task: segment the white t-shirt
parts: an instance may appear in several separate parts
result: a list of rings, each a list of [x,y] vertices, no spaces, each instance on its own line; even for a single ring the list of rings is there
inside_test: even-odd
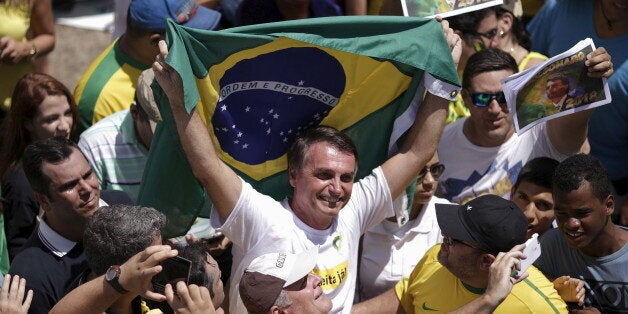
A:
[[[256,257],[266,253],[277,252],[287,252],[298,253],[316,245],[319,249],[318,261],[313,271],[323,279],[322,289],[331,299],[333,303],[332,313],[348,313],[353,302],[356,280],[358,245],[360,236],[368,229],[379,223],[386,217],[394,215],[390,191],[382,170],[378,167],[370,175],[355,183],[349,202],[332,222],[332,226],[325,230],[315,230],[304,223],[292,212],[287,199],[279,202],[254,190],[248,183],[243,182],[242,192],[234,209],[226,221],[221,219],[216,211],[212,211],[211,218],[212,226],[225,234],[233,243],[233,262],[230,291],[230,313],[247,313],[240,299],[238,291],[239,282],[245,267]]]
[[[552,144],[546,131],[546,123],[538,124],[526,132],[520,135],[514,133],[502,146],[492,147],[482,147],[472,144],[463,133],[463,124],[469,118],[464,118],[448,125],[445,129],[438,147],[438,153],[441,163],[447,167],[439,180],[439,194],[452,202],[463,204],[472,199],[484,194],[496,194],[508,199],[510,195],[511,188],[524,164],[535,157],[549,157],[561,161],[567,157],[556,149]]]
[[[427,250],[437,243],[441,243],[443,238],[437,220],[435,210],[435,204],[452,204],[448,201],[437,197],[432,197],[428,203],[424,205],[416,219],[408,221],[405,225],[399,227],[397,223],[385,220],[364,234],[362,245],[362,254],[360,258],[360,263],[358,287],[358,295],[361,302],[379,295],[394,287],[398,281],[409,277],[412,271],[424,255]]]

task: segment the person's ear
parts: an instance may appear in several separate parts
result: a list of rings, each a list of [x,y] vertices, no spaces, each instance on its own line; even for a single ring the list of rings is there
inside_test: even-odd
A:
[[[461,90],[461,96],[463,100],[465,107],[469,108],[467,109],[472,109],[472,101],[469,92],[464,88],[462,89]]]
[[[285,312],[277,306],[275,305],[270,308],[269,313],[274,314],[281,314]]]
[[[479,259],[479,265],[480,269],[488,271],[492,263],[494,262],[495,258],[496,257],[491,254],[485,253],[481,255]]]
[[[149,38],[150,38],[150,42],[153,47],[157,48],[158,46],[158,42],[165,38],[159,33],[152,33]]]
[[[507,12],[504,12],[498,20],[498,24],[502,33],[500,33],[500,37],[503,37],[503,34],[511,31],[514,21],[514,17],[511,13]]]
[[[289,177],[289,183],[293,189],[296,185],[296,172],[297,170],[290,168],[288,169]]]
[[[613,195],[608,195],[604,202],[606,216],[610,216],[613,214],[615,207],[615,203]]]
[[[45,211],[49,211],[51,208],[50,203],[50,199],[45,195],[41,193],[37,192],[33,192],[34,196],[36,200],[40,205],[41,209]]]

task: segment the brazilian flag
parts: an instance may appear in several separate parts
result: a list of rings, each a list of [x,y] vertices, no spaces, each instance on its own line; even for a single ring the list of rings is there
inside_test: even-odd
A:
[[[219,157],[259,191],[280,200],[291,193],[286,172],[287,165],[286,150],[295,138],[310,126],[331,125],[349,135],[356,143],[359,153],[358,179],[367,175],[394,151],[396,141],[412,124],[419,103],[412,100],[416,92],[421,93],[421,81],[425,71],[450,84],[459,85],[457,73],[439,23],[434,20],[402,17],[328,17],[248,26],[217,31],[207,31],[184,28],[169,20],[167,32],[169,55],[166,61],[181,75],[184,87],[184,102],[188,112],[196,107],[208,129]],[[164,234],[168,237],[184,234],[198,215],[207,216],[204,210],[211,204],[204,190],[194,177],[180,144],[167,100],[158,86],[153,84],[163,119],[158,125],[151,147],[138,200],[141,205],[154,207],[166,214],[169,222]]]

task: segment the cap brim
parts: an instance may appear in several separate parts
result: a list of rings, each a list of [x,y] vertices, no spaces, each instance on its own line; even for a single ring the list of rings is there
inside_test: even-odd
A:
[[[181,24],[181,25],[192,28],[206,30],[212,30],[216,28],[220,21],[221,15],[219,12],[200,6],[199,5],[197,13],[194,17],[185,23]]]
[[[454,239],[472,242],[476,242],[468,231],[466,224],[462,218],[465,210],[465,205],[441,204],[435,204],[437,221],[443,234]]]
[[[285,282],[284,287],[288,286],[302,278],[311,272],[315,266],[317,261],[318,253],[318,247],[314,246],[309,249],[298,254],[296,254],[296,261],[292,268],[292,269]]]

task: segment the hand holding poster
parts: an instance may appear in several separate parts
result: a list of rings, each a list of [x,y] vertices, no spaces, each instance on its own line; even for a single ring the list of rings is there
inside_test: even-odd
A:
[[[580,111],[600,106],[612,102],[606,78],[592,78],[587,75],[588,70],[585,64],[588,54],[594,51],[595,47],[591,38],[586,38],[567,51],[551,58],[537,66],[505,78],[501,81],[508,105],[509,110],[512,114],[517,134],[523,133],[537,124]]]

